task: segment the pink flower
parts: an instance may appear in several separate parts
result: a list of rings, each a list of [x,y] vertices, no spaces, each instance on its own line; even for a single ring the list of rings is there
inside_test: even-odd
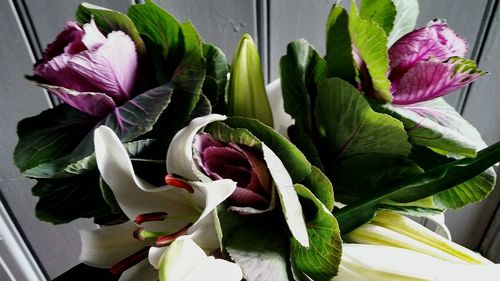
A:
[[[475,68],[475,64],[471,61],[463,59],[467,50],[467,43],[459,37],[442,20],[434,20],[424,27],[407,34],[397,41],[389,50],[390,68],[389,78],[391,82],[391,92],[393,96],[393,104],[405,105],[430,100],[447,94],[465,86],[480,77],[483,73]]]
[[[131,97],[137,70],[137,55],[134,43],[129,36],[121,31],[114,31],[105,36],[101,33],[93,21],[82,26],[71,21],[66,23],[65,29],[59,34],[54,42],[48,45],[42,60],[34,67],[34,72],[38,77],[43,79],[46,84],[42,85],[66,103],[79,110],[94,116],[101,117],[105,116],[117,106],[122,104]]]

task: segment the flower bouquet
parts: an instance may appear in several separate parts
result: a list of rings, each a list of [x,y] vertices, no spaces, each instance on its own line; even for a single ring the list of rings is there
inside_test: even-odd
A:
[[[349,13],[339,4],[333,5],[326,24],[326,54],[320,54],[305,39],[291,42],[280,62],[280,79],[265,87],[258,51],[251,37],[243,34],[230,65],[220,49],[202,40],[191,22],[182,23],[151,1],[131,6],[127,14],[84,3],[77,8],[76,21],[69,21],[35,66],[29,79],[61,100],[61,104],[20,122],[14,161],[24,175],[37,180],[32,193],[40,198],[35,211],[39,218],[59,225],[80,218],[92,218],[100,228],[81,232],[82,246],[80,260],[88,265],[107,269],[97,279],[122,280],[449,280],[492,280],[500,275],[500,266],[413,221],[404,215],[423,217],[440,215],[448,208],[458,208],[486,197],[495,185],[495,174],[490,167],[500,160],[500,143],[487,147],[476,129],[441,98],[486,74],[465,57],[468,44],[441,20],[431,21],[427,26],[416,29],[417,1],[363,1],[359,8],[352,2]],[[90,277],[96,272],[89,267],[84,273]]]

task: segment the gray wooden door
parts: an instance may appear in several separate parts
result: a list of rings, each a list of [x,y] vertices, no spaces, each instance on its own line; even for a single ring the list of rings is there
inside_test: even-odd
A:
[[[33,61],[41,56],[42,48],[52,40],[62,28],[66,20],[73,18],[79,0],[1,0],[0,5],[0,36],[2,43],[0,50],[0,115],[1,119],[0,148],[0,194],[1,202],[8,212],[0,212],[15,224],[10,224],[19,234],[25,244],[24,251],[35,258],[32,262],[37,263],[48,278],[53,278],[77,263],[80,244],[77,230],[94,227],[89,221],[80,220],[67,225],[57,226],[38,221],[34,214],[35,197],[31,195],[30,189],[34,182],[21,177],[11,161],[13,150],[17,141],[16,124],[20,119],[36,114],[52,105],[47,94],[24,79],[22,74],[30,74]],[[244,31],[252,35],[260,47],[267,80],[278,78],[278,61],[285,51],[288,41],[304,37],[324,53],[324,23],[333,1],[323,0],[158,0],[159,4],[166,8],[182,21],[191,19],[204,39],[221,47],[230,60],[239,38]],[[497,60],[500,53],[500,13],[498,9],[498,0],[420,0],[421,12],[418,25],[424,25],[427,21],[437,17],[446,18],[453,28],[469,40],[471,57],[479,61],[480,67],[492,74],[466,89],[447,98],[465,117],[477,127],[490,145],[500,138],[500,96],[497,89],[500,85],[500,65]],[[462,210],[448,212],[447,218],[455,240],[473,249],[482,249],[484,253],[499,261],[500,244],[498,232],[500,221],[492,219],[497,211],[500,194],[498,190],[486,201],[466,207]],[[0,280],[24,279],[9,259],[5,237],[0,237],[0,250],[4,263],[9,263],[12,270],[0,269]],[[90,2],[124,12],[132,0],[90,0]]]

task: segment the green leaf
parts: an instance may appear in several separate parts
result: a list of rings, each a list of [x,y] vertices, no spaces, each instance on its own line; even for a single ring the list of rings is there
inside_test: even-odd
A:
[[[496,179],[496,175],[492,167],[473,178],[459,184],[452,188],[434,195],[434,200],[439,207],[444,208],[460,208],[470,203],[480,201],[488,196],[495,186]],[[420,166],[427,170],[453,161],[453,159],[438,154],[428,149],[422,148],[413,151],[411,156]]]
[[[260,140],[254,136],[251,132],[246,129],[238,128],[232,128],[221,122],[213,122],[205,127],[205,131],[209,134],[214,138],[225,143],[234,143],[243,145],[251,147],[257,147],[261,150],[260,146],[261,144]]]
[[[254,119],[239,117],[231,117],[224,121],[224,123],[233,128],[243,128],[248,130],[262,142],[269,146],[272,151],[274,151],[285,166],[288,172],[292,178],[293,182],[300,182],[306,178],[311,172],[311,165],[299,149],[298,149],[288,140],[278,133],[273,129]]]
[[[387,35],[390,34],[396,19],[396,7],[392,0],[362,0],[359,13],[360,17],[366,20],[374,22],[380,27],[384,30]]]
[[[352,54],[352,44],[349,29],[349,18],[345,9],[338,5],[334,5],[329,15],[326,27],[327,32],[326,37],[326,50],[327,72],[326,76],[329,78],[338,77],[349,82],[354,85],[356,76],[357,75]]]
[[[393,99],[390,90],[391,85],[387,75],[389,68],[389,62],[387,46],[387,37],[383,29],[373,22],[361,18],[358,14],[354,1],[353,0],[349,19],[349,28],[352,40],[358,51],[360,56],[366,65],[366,69],[368,73],[367,77],[363,77],[364,80],[369,80],[374,91],[373,96],[382,101],[389,102]],[[363,86],[367,89],[367,84]]]
[[[193,109],[189,118],[191,120],[195,118],[211,114],[212,112],[212,106],[209,99],[203,94],[200,94],[200,96],[196,105],[194,109]]]
[[[306,156],[307,160],[311,162],[311,164],[317,167],[322,170],[324,169],[320,155],[311,137],[296,126],[293,125],[288,128],[287,133],[290,140],[302,153]]]
[[[151,1],[147,0],[144,4],[133,5],[129,8],[128,15],[135,24],[139,32],[146,44],[149,56],[152,56],[151,60],[155,68],[157,79],[160,84],[169,81],[174,69],[178,65],[184,54],[184,42],[180,24],[175,17]]]
[[[269,101],[267,97],[260,58],[256,44],[248,34],[244,34],[240,40],[233,58],[231,70],[230,82],[228,94],[228,112],[229,116],[237,116],[254,118],[273,128],[273,117]]]
[[[419,175],[410,177],[405,180],[378,192],[376,192],[333,213],[338,220],[342,233],[344,234],[370,220],[375,213],[380,202],[387,200],[391,200],[401,203],[411,202],[425,198],[447,190],[457,185],[473,178],[489,168],[500,160],[500,142],[497,143],[487,148],[480,151],[475,158],[466,158],[458,160],[430,169]]]
[[[69,153],[59,158],[49,161],[46,160],[42,163],[29,169],[24,172],[25,176],[37,178],[48,178],[65,177],[68,173],[73,174],[75,168],[71,165],[82,165],[77,163],[81,160],[89,156],[94,152],[93,145],[93,126],[97,127],[103,125],[107,126],[114,130],[122,142],[128,142],[150,131],[170,101],[171,88],[168,84],[150,90],[128,101],[124,104],[116,108],[105,118],[90,127],[73,127],[65,128],[66,132],[57,135],[52,131],[42,131],[46,134],[50,133],[49,137],[58,136],[68,134],[81,134],[85,133],[85,137],[80,137],[74,142],[79,145]],[[68,143],[71,139],[65,137],[64,142]],[[65,146],[55,142],[55,145],[64,147]],[[53,150],[60,148],[54,146]],[[90,119],[94,122],[97,120]],[[49,123],[53,126],[53,123]]]
[[[405,106],[395,106],[387,104],[381,106],[380,111],[386,112],[403,122],[411,142],[420,145],[428,147],[448,156],[458,155],[468,157],[474,157],[479,149],[487,146],[482,139],[480,133],[451,106],[442,98],[433,99],[433,100]],[[375,110],[378,110],[376,105]]]
[[[111,189],[106,183],[101,176],[100,178],[99,176],[99,185],[101,190],[102,196],[102,197],[106,203],[110,207],[111,211],[113,214],[117,214],[122,213],[122,211]]]
[[[417,20],[419,12],[419,6],[417,0],[392,0],[397,11],[393,29],[390,33],[388,39],[388,47],[392,46],[396,41],[404,35],[414,30]]]
[[[14,161],[16,165],[22,173],[37,166],[45,162],[51,162],[71,152],[94,126],[96,121],[92,119],[89,115],[82,113],[65,104],[61,104],[52,109],[49,109],[36,116],[27,118],[19,122],[17,129],[19,140],[14,152]]]
[[[227,62],[225,54],[218,47],[204,42],[203,47],[203,54],[206,61],[206,77],[203,86],[203,92],[210,101],[215,113],[225,114],[225,94],[227,83],[227,75],[229,71],[229,66]]]
[[[41,220],[50,222],[54,224],[60,224],[67,223],[79,218],[87,218],[104,216],[112,213],[110,208],[103,198],[99,186],[99,173],[93,173],[74,177],[61,179],[42,179],[32,188],[33,195],[40,197],[36,207],[36,216]]]
[[[125,14],[87,3],[80,3],[76,12],[76,20],[81,24],[89,23],[93,19],[100,30],[106,34],[115,31],[122,31],[131,37],[135,44],[138,52],[141,55],[146,52],[144,43],[131,19]]]
[[[166,149],[175,134],[189,122],[193,111],[198,103],[201,95],[201,91],[206,72],[206,65],[203,56],[201,38],[190,22],[182,24],[183,45],[186,51],[183,56],[181,61],[175,69],[172,78],[172,82],[174,86],[171,103],[162,115],[155,127],[155,131],[154,138],[160,139],[164,144]]]
[[[332,184],[326,175],[324,175],[322,171],[316,167],[312,165],[311,173],[305,180],[302,184],[308,187],[309,189],[320,202],[325,205],[328,210],[332,211],[334,207],[334,188]]]
[[[337,274],[340,263],[342,252],[342,241],[338,224],[336,219],[324,205],[316,198],[312,192],[300,184],[296,184],[295,188],[300,197],[305,212],[307,225],[307,230],[310,242],[310,247],[306,248],[300,245],[295,239],[291,238],[291,258],[292,262],[296,268],[309,276],[312,280],[319,281],[326,281],[330,280]]]
[[[310,44],[304,40],[298,40],[291,43],[287,46],[287,54],[280,59],[280,71],[282,91],[285,111],[295,119],[295,124],[305,132],[309,134],[313,132],[314,118],[313,114],[315,101],[317,93],[317,84],[324,78],[326,67],[326,62]]]
[[[319,93],[316,102],[316,114],[317,126],[321,136],[324,137],[330,149],[328,157],[336,163],[341,159],[360,154],[377,153],[392,155],[400,155],[404,156],[409,154],[411,147],[407,140],[407,136],[405,131],[401,122],[387,115],[374,112],[365,99],[355,88],[348,83],[338,78],[330,78],[324,80],[319,86]],[[325,163],[327,166],[333,163]]]
[[[277,281],[292,281],[291,273],[289,269],[288,252],[288,238],[282,228],[277,227],[276,223],[265,219],[266,218],[261,215],[250,222],[239,227],[226,238],[225,247],[231,258],[241,267],[245,280],[250,281],[270,280]]]
[[[333,171],[332,176],[334,180],[338,198],[342,203],[347,204],[364,197],[369,196],[373,193],[386,188],[410,176],[418,175],[424,171],[416,164],[404,156],[391,155],[376,153],[371,153],[354,156],[346,159],[337,165]]]

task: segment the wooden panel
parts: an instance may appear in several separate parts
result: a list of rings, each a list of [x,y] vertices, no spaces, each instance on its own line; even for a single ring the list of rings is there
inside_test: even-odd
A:
[[[51,42],[52,42],[57,34],[63,29],[65,22],[75,18],[76,9],[80,3],[86,1],[76,0],[25,0],[28,12],[35,28],[35,31],[43,48],[44,47]],[[128,8],[133,1],[131,0],[93,0],[87,2],[119,11],[126,12]]]
[[[56,227],[38,220],[34,214],[34,207],[37,199],[31,195],[30,189],[34,182],[20,176],[18,170],[11,162],[13,151],[17,141],[16,128],[17,122],[28,116],[35,115],[48,108],[49,104],[44,92],[23,78],[23,74],[29,74],[34,60],[18,18],[12,1],[0,1],[0,38],[9,38],[2,43],[0,58],[2,67],[0,71],[0,99],[2,100],[0,114],[1,122],[0,147],[0,159],[3,159],[0,170],[1,191],[20,226],[50,277],[55,277],[78,262],[77,258],[79,253],[80,241],[77,231],[84,225],[90,227],[91,225],[78,222],[71,224]],[[39,8],[37,12],[39,17],[43,12],[46,18],[57,18],[57,9],[52,10]],[[53,34],[59,32],[55,29]]]
[[[216,45],[223,50],[227,57],[229,62],[231,62],[232,56],[239,40],[243,33],[249,33],[257,42],[257,6],[254,0],[214,0],[210,1],[202,0],[158,0],[159,4],[170,12],[182,22],[187,20],[191,20],[202,37],[206,41]]]
[[[320,54],[325,54],[325,24],[333,1],[303,0],[269,0],[269,33],[268,38],[270,46],[269,61],[270,76],[271,80],[278,78],[279,74],[279,60],[286,52],[286,47],[289,42],[301,38],[305,39],[316,47]],[[344,1],[344,7],[350,2]]]
[[[438,18],[446,19],[450,27],[458,34],[467,40],[469,44],[468,58],[477,59],[477,52],[473,52],[475,48],[480,47],[483,35],[481,31],[483,21],[487,16],[491,7],[489,4],[492,0],[461,1],[451,0],[442,0],[438,1],[432,0],[419,0],[420,9],[420,13],[418,21],[418,26],[425,26],[427,22],[433,19]],[[462,105],[462,100],[468,88],[463,89],[445,97],[448,102],[459,110]]]
[[[500,66],[498,63],[498,56],[500,53],[500,13],[497,8],[495,16],[485,42],[481,57],[479,59],[479,64],[481,68],[490,72],[490,74],[473,84],[466,103],[464,106],[463,116],[468,120],[478,129],[488,144],[492,144],[500,139],[500,96],[498,92],[500,77]],[[497,181],[497,187],[495,191],[495,195],[491,198],[484,202],[470,206],[464,210],[449,213],[448,217],[457,241],[466,241],[469,246],[474,249],[478,248],[481,239],[500,200],[500,185]],[[497,175],[500,170],[497,166]],[[470,226],[470,229],[466,229],[465,226]]]

